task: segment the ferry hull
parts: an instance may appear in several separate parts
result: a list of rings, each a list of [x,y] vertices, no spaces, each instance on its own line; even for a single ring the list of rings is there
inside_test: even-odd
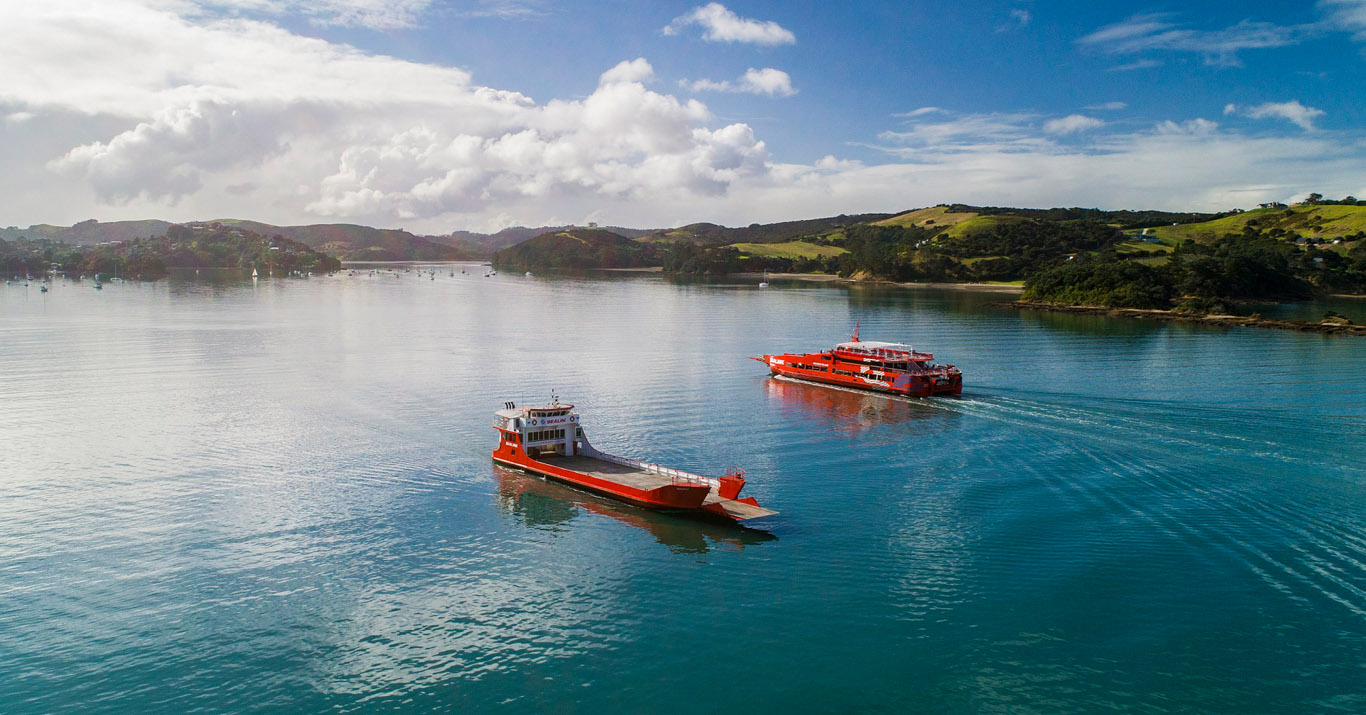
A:
[[[582,472],[566,469],[521,455],[500,455],[495,453],[493,460],[498,463],[531,472],[568,484],[647,508],[679,510],[697,510],[703,508],[703,503],[711,490],[709,485],[672,484],[650,489],[639,489],[610,480],[598,478]]]

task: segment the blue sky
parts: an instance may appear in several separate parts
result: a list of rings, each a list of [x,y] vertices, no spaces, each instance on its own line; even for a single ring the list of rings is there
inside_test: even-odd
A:
[[[0,223],[15,225],[151,217],[183,220],[233,216],[282,223],[353,222],[428,232],[589,221],[641,227],[712,221],[729,225],[959,202],[999,205],[1217,210],[1307,194],[1366,195],[1362,92],[1366,54],[1366,0],[1157,4],[1046,2],[926,3],[918,2],[560,2],[541,0],[51,0],[38,7],[0,7],[0,147]]]

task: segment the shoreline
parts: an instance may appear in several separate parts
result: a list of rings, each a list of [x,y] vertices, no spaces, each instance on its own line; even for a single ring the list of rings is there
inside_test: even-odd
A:
[[[878,280],[865,280],[845,278],[832,274],[810,273],[784,273],[768,272],[768,278],[799,280],[822,283],[839,282],[860,285],[876,285],[915,288],[923,288],[985,292],[1018,293],[1024,290],[1023,285],[984,283],[916,282],[901,282]],[[630,273],[662,273],[662,267],[619,268],[604,268],[595,270]],[[742,272],[728,275],[733,277],[750,278],[759,278],[764,274],[756,272]]]
[[[803,273],[779,273],[769,272],[767,277],[805,280],[816,282],[841,282],[859,285],[877,285],[901,287],[986,292],[1018,293],[1024,290],[1024,285],[989,283],[955,282],[899,282],[895,281],[843,278],[833,274]],[[758,277],[761,273],[736,273],[735,276]]]
[[[1113,308],[1102,306],[1072,305],[1018,300],[992,305],[1020,310],[1034,310],[1089,315],[1103,315],[1113,317],[1123,317],[1154,321],[1190,323],[1228,327],[1246,327],[1313,332],[1328,335],[1347,335],[1366,336],[1366,326],[1346,323],[1280,320],[1249,316],[1180,313],[1172,310],[1123,308]]]

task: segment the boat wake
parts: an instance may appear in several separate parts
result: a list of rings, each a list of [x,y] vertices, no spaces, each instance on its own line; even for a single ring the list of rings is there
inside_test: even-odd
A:
[[[1342,445],[1357,444],[1366,424],[1350,418],[1330,426],[1297,420],[1292,412],[1272,414],[1205,405],[1103,400],[1044,394],[1027,398],[996,394],[977,394],[955,399],[918,400],[928,407],[997,423],[995,430],[975,430],[962,447],[972,455],[986,455],[1012,489],[1044,488],[1057,502],[1052,508],[1068,516],[1061,522],[1085,536],[1094,552],[1089,558],[1125,560],[1124,549],[1178,551],[1205,578],[1229,570],[1247,572],[1273,591],[1310,608],[1328,602],[1359,618],[1366,618],[1366,519],[1342,505],[1354,503],[1347,496],[1366,483],[1366,473],[1341,458]]]

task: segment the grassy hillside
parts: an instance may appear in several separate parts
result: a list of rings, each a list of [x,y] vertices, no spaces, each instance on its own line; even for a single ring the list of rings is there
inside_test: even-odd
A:
[[[1366,206],[1327,205],[1323,206],[1300,206],[1278,209],[1259,209],[1231,215],[1206,222],[1155,227],[1149,230],[1150,234],[1169,244],[1185,240],[1195,240],[1206,244],[1226,234],[1241,234],[1248,228],[1268,233],[1279,231],[1289,239],[1300,236],[1330,239],[1347,237],[1366,230]]]
[[[1019,225],[1028,223],[1031,219],[1008,215],[989,215],[983,216],[970,214],[971,217],[955,224],[944,234],[946,238],[955,239],[981,233],[1000,228]]]
[[[950,227],[981,215],[972,211],[950,212],[948,205],[940,205],[911,211],[878,221],[872,222],[873,225],[914,226],[926,228],[945,227]]]
[[[790,241],[782,243],[744,243],[730,244],[730,248],[736,249],[744,256],[774,257],[795,259],[804,258],[833,257],[848,252],[845,248],[836,246],[820,245],[803,241]]]

